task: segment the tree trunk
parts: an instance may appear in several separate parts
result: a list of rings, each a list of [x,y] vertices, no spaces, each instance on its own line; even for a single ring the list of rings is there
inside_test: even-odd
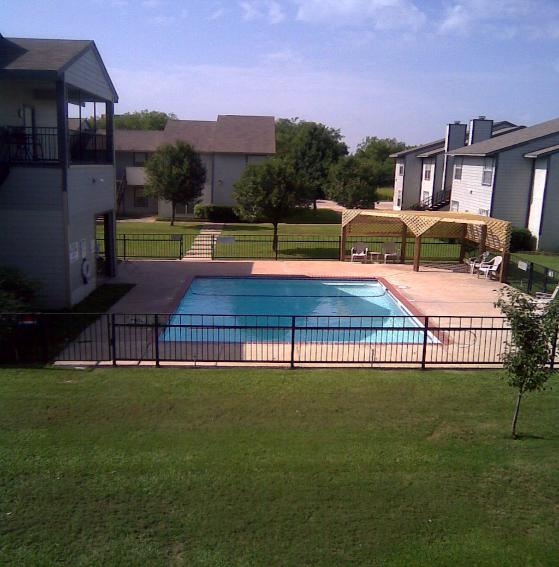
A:
[[[516,439],[517,437],[516,429],[519,412],[523,392],[519,392],[514,413],[512,422],[511,433],[513,438]]]
[[[272,248],[274,253],[278,252],[277,251],[278,243],[278,223],[274,221],[273,226],[273,239]]]
[[[313,199],[313,210],[316,211],[317,209],[317,199]]]
[[[175,208],[176,204],[174,201],[171,203],[172,205],[171,221],[170,225],[173,226],[174,226],[175,218]]]

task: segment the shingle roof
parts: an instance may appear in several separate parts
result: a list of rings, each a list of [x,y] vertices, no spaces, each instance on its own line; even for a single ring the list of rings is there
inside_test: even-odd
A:
[[[529,158],[536,158],[544,157],[551,154],[559,152],[559,145],[555,145],[547,147],[524,154],[524,157]]]
[[[395,153],[392,154],[388,157],[395,158],[402,157],[411,153],[423,150],[429,151],[434,150],[444,149],[445,140],[441,139],[435,141],[424,144]]]
[[[120,151],[155,151],[159,145],[166,143],[174,143],[179,140],[189,142],[199,153],[230,153],[271,155],[275,153],[275,119],[270,116],[247,116],[219,115],[217,121],[168,120],[164,131],[149,131],[115,130],[115,150]]]
[[[450,152],[451,155],[476,156],[484,156],[491,155],[508,148],[524,144],[528,142],[554,134],[559,134],[559,118],[521,129],[474,144]]]
[[[114,129],[114,141],[115,151],[121,151],[154,152],[163,142],[163,131],[128,130]]]
[[[8,38],[0,37],[0,70],[21,71],[49,71],[58,72],[62,70],[84,51],[95,44],[90,40],[68,40],[21,38]]]

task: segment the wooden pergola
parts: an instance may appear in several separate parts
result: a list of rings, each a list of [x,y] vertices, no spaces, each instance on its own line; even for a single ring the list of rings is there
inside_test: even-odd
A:
[[[349,209],[344,211],[342,217],[340,261],[346,260],[346,244],[349,236],[371,236],[399,238],[401,243],[400,262],[404,262],[407,238],[415,238],[413,269],[419,272],[422,238],[451,238],[459,240],[461,244],[459,261],[463,262],[468,244],[476,245],[481,253],[488,250],[503,256],[503,267],[501,271],[501,282],[504,277],[504,268],[508,260],[511,230],[511,222],[485,216],[455,212],[407,211],[390,211]]]

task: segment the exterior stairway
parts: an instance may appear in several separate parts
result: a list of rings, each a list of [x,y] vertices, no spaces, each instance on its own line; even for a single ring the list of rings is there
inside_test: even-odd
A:
[[[435,192],[432,196],[409,207],[409,210],[426,211],[435,211],[440,209],[450,204],[451,191],[450,190]]]
[[[199,233],[194,240],[191,247],[184,256],[184,259],[212,259],[213,255],[213,246],[217,239],[220,235],[223,228],[223,224],[213,224],[211,225],[207,225],[201,229]]]

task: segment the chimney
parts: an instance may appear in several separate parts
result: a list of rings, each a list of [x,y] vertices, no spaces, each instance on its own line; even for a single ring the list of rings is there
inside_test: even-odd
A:
[[[479,116],[478,118],[470,121],[468,143],[469,145],[490,139],[492,137],[493,121],[488,119],[484,116]]]
[[[466,135],[466,124],[461,124],[460,121],[456,121],[452,124],[448,124],[447,127],[445,141],[445,153],[462,147],[465,145]]]

